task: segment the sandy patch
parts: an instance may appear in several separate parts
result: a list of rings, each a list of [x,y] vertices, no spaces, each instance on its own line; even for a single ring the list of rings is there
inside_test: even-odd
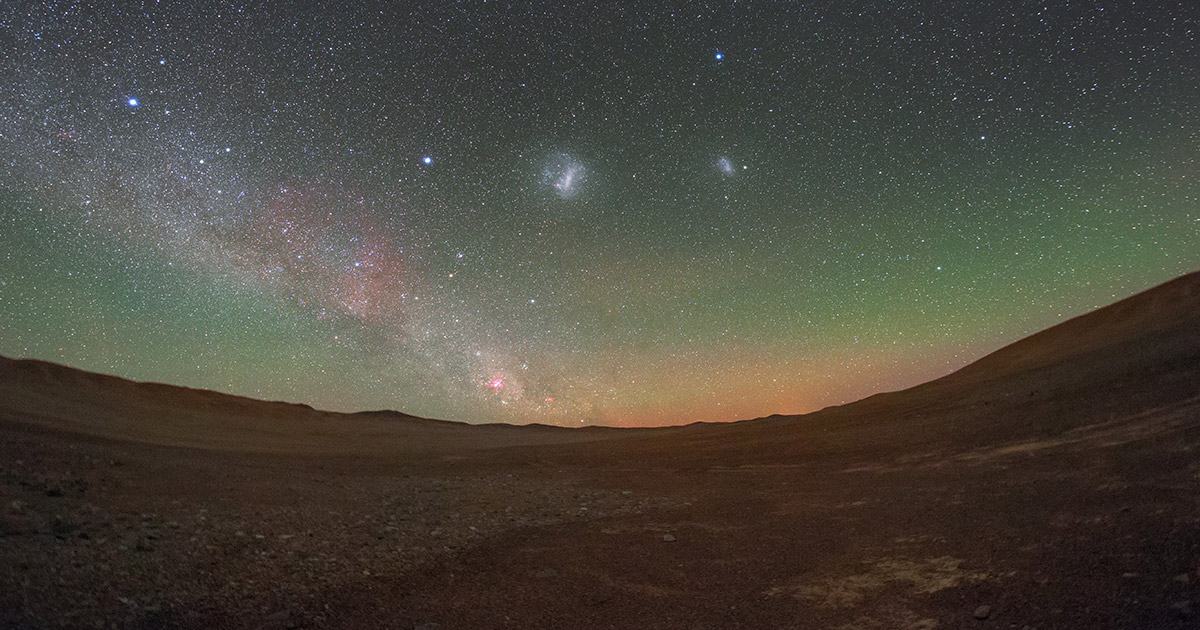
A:
[[[962,568],[962,560],[948,556],[918,560],[894,557],[868,562],[865,572],[846,576],[814,580],[801,578],[787,585],[774,587],[765,592],[768,597],[790,595],[808,603],[829,608],[842,608],[860,605],[865,599],[889,587],[900,587],[909,594],[915,596],[935,593],[961,584],[986,580],[989,576],[985,573],[968,571]]]

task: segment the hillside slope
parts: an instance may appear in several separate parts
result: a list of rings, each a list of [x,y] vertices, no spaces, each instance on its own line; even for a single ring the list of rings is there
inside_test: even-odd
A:
[[[796,629],[1085,628],[1194,629],[1200,613],[1200,274],[1192,274],[1017,342],[941,380],[802,416],[647,430],[474,426],[404,417],[390,412],[339,414],[162,385],[140,384],[39,362],[0,360],[0,627],[245,628],[792,628]]]
[[[36,360],[17,360],[0,357],[0,419],[105,438],[163,445],[193,447],[243,452],[438,455],[466,450],[523,444],[605,439],[626,435],[599,428],[581,432],[543,425],[519,426],[497,424],[476,426],[455,422],[420,418],[393,411],[341,413],[316,410],[307,405],[258,400],[211,391],[156,383],[143,383]]]
[[[388,411],[347,414],[315,410],[306,405],[263,401],[215,392],[154,383],[140,383],[36,360],[0,359],[0,417],[112,438],[173,445],[281,452],[324,450],[348,440],[339,450],[350,453],[362,448],[374,453],[465,448],[588,441],[640,435],[673,441],[680,435],[742,437],[753,441],[778,442],[780,427],[813,422],[827,429],[841,419],[869,420],[886,414],[892,423],[940,410],[982,407],[1068,393],[1093,404],[1133,385],[1138,387],[1126,404],[1142,399],[1159,403],[1200,394],[1200,278],[1197,271],[1015,342],[943,378],[902,391],[876,395],[854,403],[799,416],[779,416],[730,424],[699,425],[657,430],[560,429],[542,426],[515,428],[492,425],[473,427],[458,423],[424,419]],[[352,444],[364,436],[378,438]]]

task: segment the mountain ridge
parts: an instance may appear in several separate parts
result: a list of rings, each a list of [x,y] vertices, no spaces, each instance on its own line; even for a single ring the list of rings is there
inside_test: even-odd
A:
[[[537,423],[518,425],[499,423],[470,424],[454,420],[425,418],[393,410],[371,410],[347,413],[320,410],[304,403],[264,400],[206,389],[127,379],[35,359],[16,359],[0,356],[0,411],[35,417],[62,407],[63,400],[74,400],[94,414],[111,419],[133,416],[152,417],[205,410],[235,419],[274,420],[398,422],[419,430],[452,431],[476,427],[504,431],[523,428],[531,431],[574,432],[577,438],[618,435],[625,432],[648,433],[761,424],[770,425],[817,419],[851,409],[891,404],[897,399],[932,390],[949,390],[954,397],[1001,378],[1044,373],[1049,368],[1089,354],[1108,353],[1093,364],[1106,368],[1132,369],[1136,365],[1191,359],[1200,344],[1200,325],[1196,325],[1196,313],[1200,313],[1200,272],[1193,272],[1065,321],[1004,346],[947,375],[903,390],[873,394],[862,399],[801,414],[781,414],[723,422],[696,422],[680,425],[631,429],[614,427],[562,427]]]

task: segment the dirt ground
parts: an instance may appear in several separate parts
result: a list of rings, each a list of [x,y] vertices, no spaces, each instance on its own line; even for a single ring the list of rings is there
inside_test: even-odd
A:
[[[798,417],[641,431],[463,426],[384,414],[348,417],[299,407],[133,383],[40,363],[2,360],[0,391],[0,626],[18,628],[891,628],[1200,628],[1200,277],[1195,274],[1012,345],[949,377],[916,388]]]

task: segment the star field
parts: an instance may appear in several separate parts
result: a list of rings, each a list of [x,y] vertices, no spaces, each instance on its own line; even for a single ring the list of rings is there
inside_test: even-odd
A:
[[[286,4],[6,2],[0,8],[0,299],[0,352],[126,376],[344,410],[391,408],[422,416],[478,421],[645,425],[802,412],[938,377],[1014,339],[1200,267],[1200,8],[1190,3],[980,2],[666,3],[432,3],[320,8]]]

